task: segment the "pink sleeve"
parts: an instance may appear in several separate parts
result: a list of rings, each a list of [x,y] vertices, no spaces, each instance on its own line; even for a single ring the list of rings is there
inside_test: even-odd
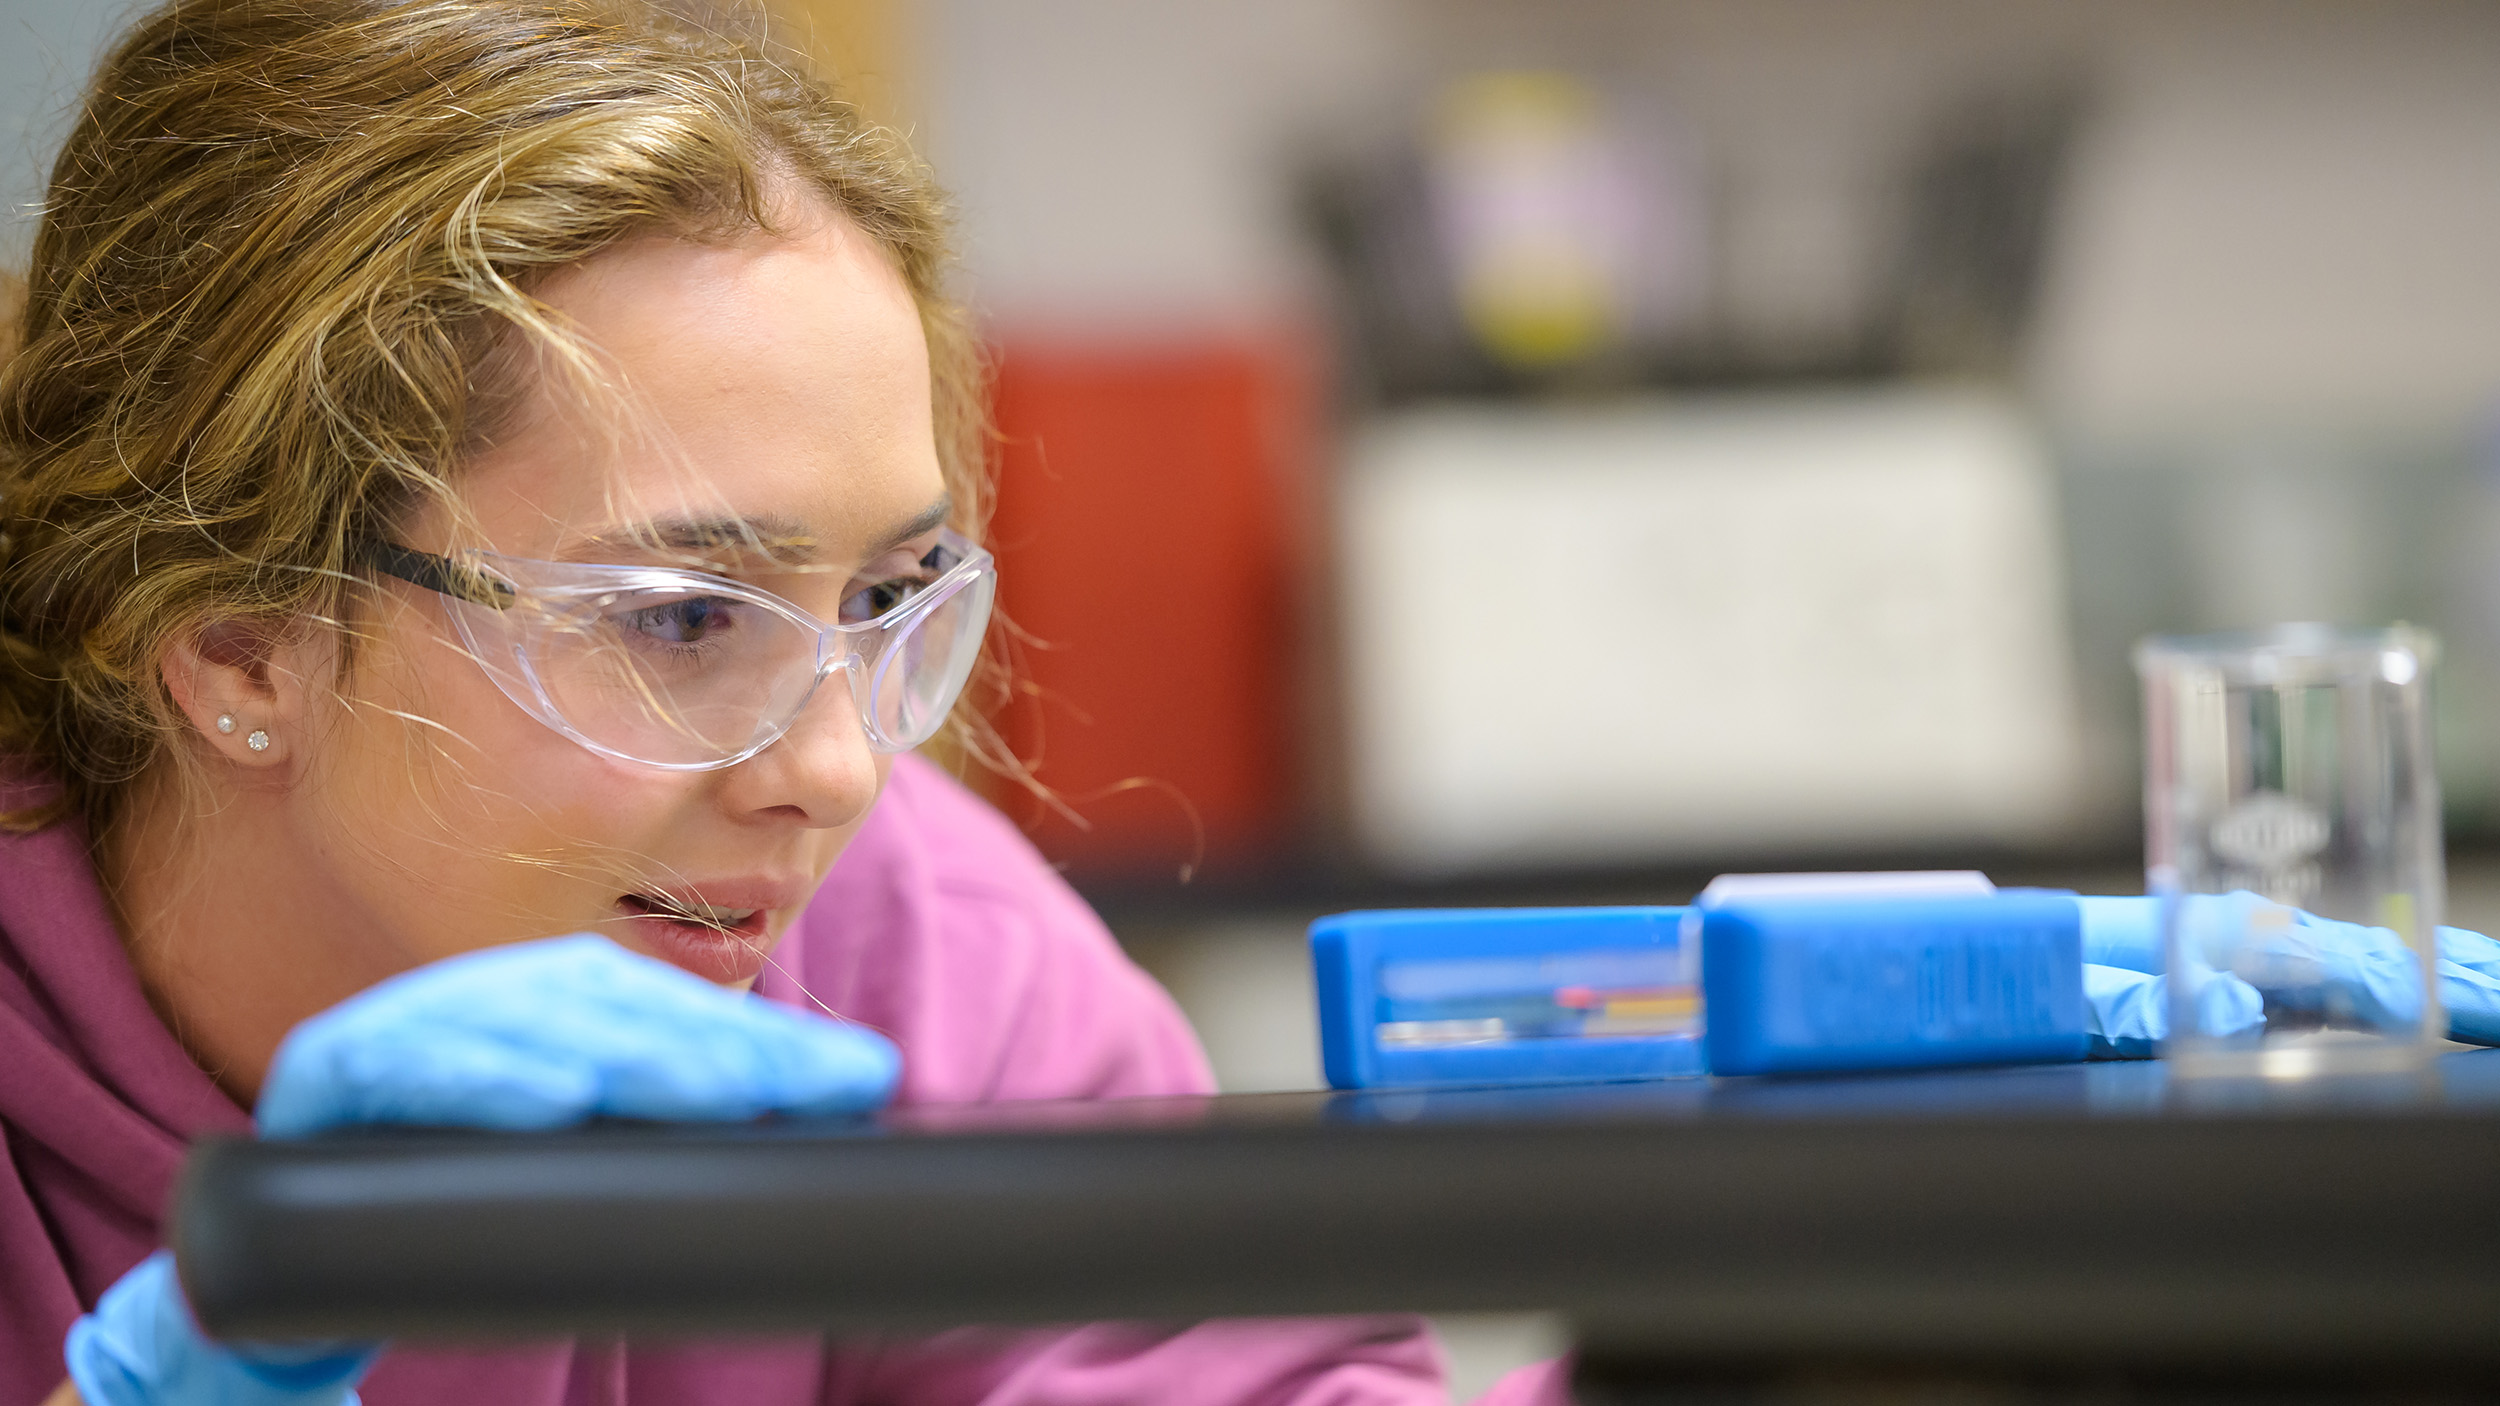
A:
[[[781,951],[762,989],[780,1000],[817,1000],[893,1035],[905,1053],[902,1103],[964,1103],[1211,1093],[1215,1085],[1194,1036],[1169,996],[1126,957],[1099,919],[996,810],[924,762],[901,757],[883,799]],[[853,1345],[835,1355],[824,1396],[830,1406],[1084,1406],[1091,1403],[1173,1403],[1177,1406],[1435,1406],[1447,1400],[1441,1351],[1421,1318],[1392,1315],[1354,1318],[1213,1321],[1188,1327],[1110,1323],[1027,1331],[970,1329],[918,1340]]]
[[[1210,1093],[1215,1087],[1198,1042],[1168,995],[1126,957],[1100,920],[1001,814],[932,765],[902,756],[876,809],[783,945],[760,987],[766,995],[804,1005],[818,1002],[889,1034],[904,1052],[901,1104],[962,1104]]]

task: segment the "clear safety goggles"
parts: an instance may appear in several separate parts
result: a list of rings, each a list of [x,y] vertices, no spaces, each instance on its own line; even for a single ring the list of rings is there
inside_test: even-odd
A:
[[[997,578],[991,555],[949,530],[907,575],[858,590],[831,625],[773,593],[716,575],[674,567],[561,563],[474,553],[448,559],[381,542],[363,546],[371,568],[441,594],[462,641],[501,690],[532,717],[597,753],[664,769],[696,771],[723,768],[755,755],[788,732],[828,675],[845,673],[870,746],[898,753],[926,742],[943,724],[974,666],[990,614]]]

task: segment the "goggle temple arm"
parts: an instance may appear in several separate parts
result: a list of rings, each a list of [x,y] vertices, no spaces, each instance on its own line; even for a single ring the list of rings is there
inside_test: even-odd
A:
[[[518,594],[511,585],[446,558],[409,549],[387,541],[365,540],[356,545],[357,555],[372,568],[409,583],[460,600],[498,610],[509,609]]]

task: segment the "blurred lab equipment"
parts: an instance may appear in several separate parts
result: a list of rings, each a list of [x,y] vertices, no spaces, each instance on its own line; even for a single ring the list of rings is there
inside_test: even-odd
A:
[[[2292,1076],[2413,1069],[2427,1059],[2446,1029],[2434,976],[2436,930],[2445,894],[2439,791],[2427,711],[2436,640],[2419,629],[2348,630],[2292,624],[2261,631],[2143,640],[2134,656],[2145,689],[2147,886],[2162,902],[2170,1012],[2165,1053],[2181,1074]]]
[[[1559,408],[1491,404],[1419,408],[1381,419],[1357,439],[1340,489],[1338,530],[1353,829],[1370,861],[1405,876],[1926,844],[2015,846],[2060,835],[2079,803],[2081,774],[2047,449],[2034,425],[2008,402],[1981,393],[1928,391],[1740,396]]]
[[[1305,213],[1335,285],[1342,362],[1350,382],[1385,400],[1503,392],[1555,384],[1622,384],[1654,379],[1650,364],[1675,356],[1702,335],[1711,279],[1704,180],[1690,131],[1657,104],[1635,101],[1574,74],[1549,69],[1466,73],[1438,87],[1420,121],[1372,134],[1362,150],[1333,153],[1305,184]]]
[[[1513,371],[1536,372],[1581,362],[1673,320],[1677,295],[1690,302],[1698,281],[1674,278],[1677,266],[1696,262],[1697,234],[1672,218],[1690,203],[1675,200],[1676,187],[1657,178],[1660,167],[1636,159],[1600,93],[1564,73],[1487,73],[1457,81],[1442,96],[1424,166],[1435,226],[1461,320],[1479,348]]]
[[[1749,123],[1695,83],[1640,81],[1602,67],[1462,71],[1411,103],[1351,124],[1305,175],[1303,214],[1331,276],[1347,382],[1357,399],[1385,406],[1446,397],[1612,387],[1885,379],[1922,374],[2011,375],[2030,324],[2052,210],[2082,103],[2065,77],[2044,77],[2015,92],[1962,90],[1890,119],[1903,130],[1875,145],[1810,123]]]

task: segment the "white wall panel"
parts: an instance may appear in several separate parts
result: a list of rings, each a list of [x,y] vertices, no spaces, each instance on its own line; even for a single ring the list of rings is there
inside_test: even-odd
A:
[[[1344,487],[1341,542],[1356,821],[1367,849],[1390,866],[1416,873],[1953,841],[2021,843],[2052,834],[2077,802],[2077,742],[2049,481],[2043,448],[2025,419],[1997,400],[1947,392],[1827,398],[1758,397],[1613,409],[1434,408],[1383,421],[1356,442]]]

